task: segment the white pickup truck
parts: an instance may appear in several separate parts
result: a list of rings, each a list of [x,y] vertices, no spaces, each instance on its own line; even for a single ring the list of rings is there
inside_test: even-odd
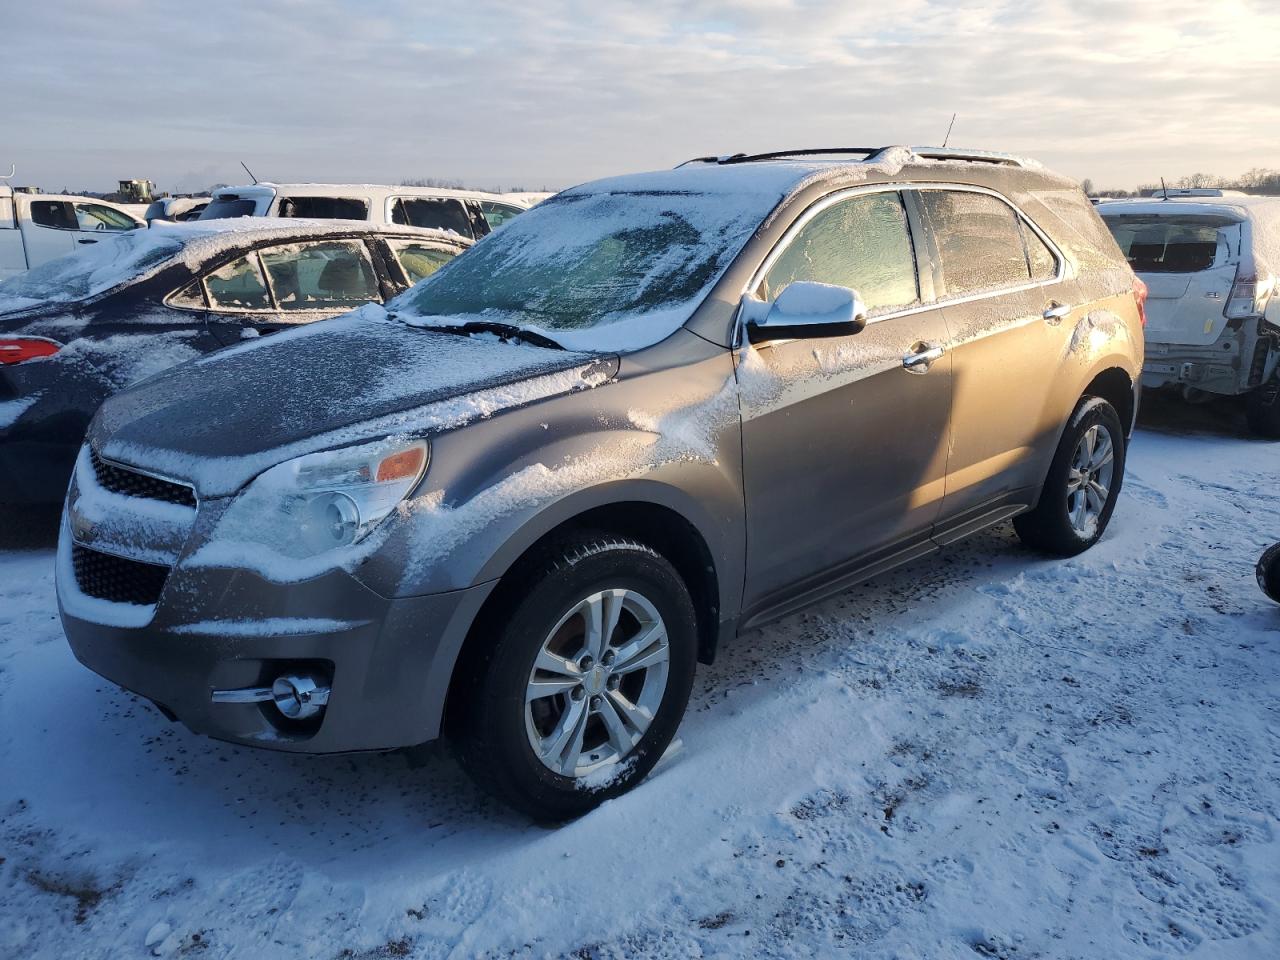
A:
[[[116,205],[91,198],[15,192],[8,185],[0,184],[0,280],[19,274],[45,262],[68,254],[120,232],[146,227],[146,223]]]

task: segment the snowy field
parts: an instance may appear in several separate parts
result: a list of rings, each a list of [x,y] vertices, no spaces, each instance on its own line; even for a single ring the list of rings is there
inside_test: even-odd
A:
[[[0,554],[0,958],[230,958],[854,956],[931,960],[989,958],[1277,958],[1280,954],[1280,613],[1257,589],[1252,566],[1265,543],[1280,539],[1280,446],[1246,439],[1232,417],[1176,405],[1150,411],[1133,445],[1127,482],[1107,539],[1071,562],[1049,561],[1022,551],[1006,526],[739,640],[713,668],[701,668],[681,745],[638,790],[557,831],[533,827],[478,795],[440,748],[404,755],[307,759],[247,750],[199,739],[80,667],[69,654],[55,614],[51,546],[14,533]]]

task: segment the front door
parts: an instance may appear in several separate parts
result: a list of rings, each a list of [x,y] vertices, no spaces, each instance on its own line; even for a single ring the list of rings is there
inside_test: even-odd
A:
[[[67,201],[14,198],[27,206],[28,216],[22,219],[22,230],[28,268],[34,268],[46,262],[70,254],[76,250],[77,225],[71,203]]]
[[[868,306],[869,322],[862,332],[843,338],[774,341],[740,351],[738,369],[744,448],[744,479],[748,532],[746,598],[748,612],[787,603],[786,597],[815,591],[882,554],[893,554],[926,541],[943,499],[951,393],[951,359],[942,351],[948,337],[941,311],[922,306],[912,234],[901,195],[895,191],[856,194],[811,208],[784,241],[754,295],[769,302],[791,281],[810,280],[854,288]]]

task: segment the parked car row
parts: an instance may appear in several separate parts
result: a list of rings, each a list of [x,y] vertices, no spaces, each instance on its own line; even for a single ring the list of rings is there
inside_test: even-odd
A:
[[[8,185],[0,184],[0,281],[52,260],[63,257],[124,232],[145,227],[145,223],[118,205],[82,197],[39,194],[15,193]]]
[[[211,345],[235,340],[291,303],[366,307],[174,365],[106,398],[76,456],[56,559],[59,605],[76,656],[199,732],[233,742],[309,754],[415,745],[445,735],[478,783],[541,820],[572,817],[644,778],[675,736],[698,662],[732,654],[733,636],[1010,517],[1027,544],[1068,556],[1092,546],[1107,528],[1122,482],[1143,362],[1143,289],[1088,200],[1073,182],[1004,154],[893,148],[708,158],[671,170],[588,183],[551,197],[383,305],[374,304],[411,279],[390,238],[330,230],[323,243],[365,244],[364,267],[328,278],[328,264],[296,295],[279,235],[239,234],[243,220],[151,229],[156,238],[217,224],[236,224],[169,252],[156,267],[145,245],[135,249],[136,288],[157,322],[193,328]],[[34,337],[102,311],[97,268],[75,282],[91,303],[69,317],[30,316]],[[304,198],[270,185],[213,199],[269,214]],[[403,200],[370,192],[364,214],[394,220]],[[4,368],[36,378],[64,350]]]

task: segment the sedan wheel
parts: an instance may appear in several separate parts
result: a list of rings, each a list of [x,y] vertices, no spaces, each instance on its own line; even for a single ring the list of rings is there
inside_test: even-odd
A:
[[[1068,472],[1067,487],[1067,510],[1073,529],[1084,539],[1092,538],[1097,531],[1100,519],[1109,499],[1115,467],[1114,448],[1110,433],[1100,424],[1094,424],[1085,431],[1078,441]]]

